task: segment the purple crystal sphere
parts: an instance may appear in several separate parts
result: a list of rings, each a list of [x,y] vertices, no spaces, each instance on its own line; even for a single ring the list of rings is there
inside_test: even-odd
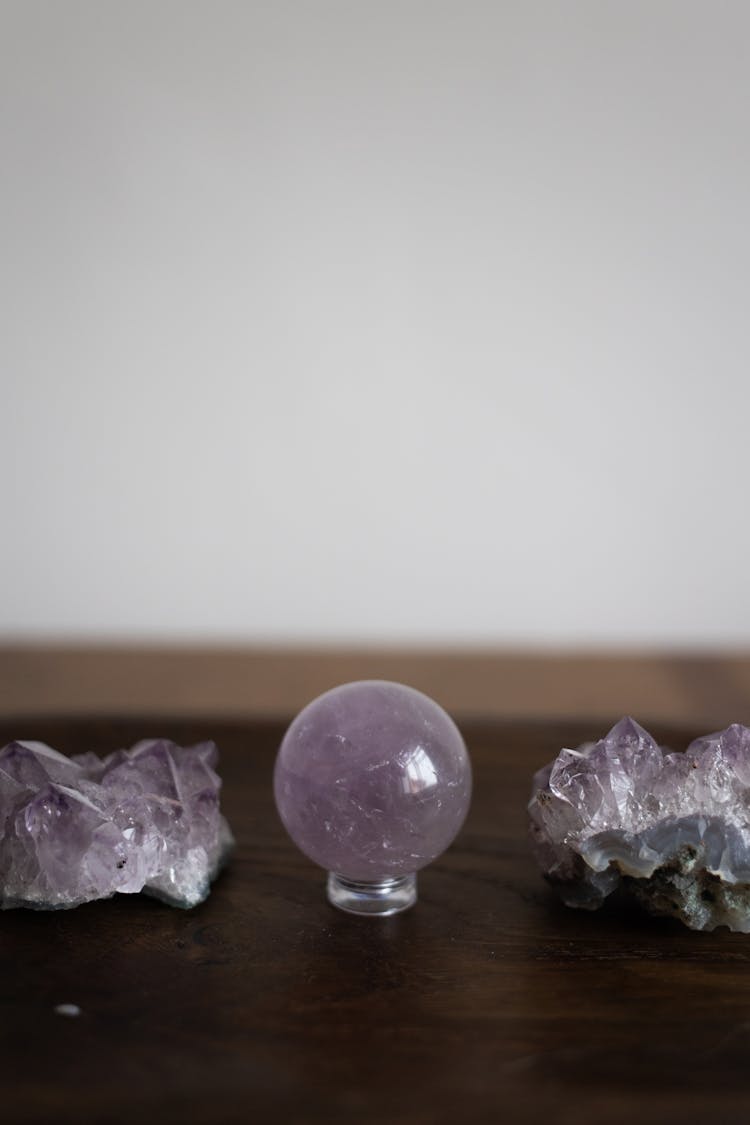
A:
[[[449,715],[430,698],[409,686],[387,681],[363,681],[344,684],[318,697],[301,711],[286,732],[277,757],[274,782],[276,804],[284,826],[301,851],[322,867],[352,880],[373,881],[398,877],[416,871],[431,862],[451,844],[466,818],[471,796],[471,766],[461,734]]]

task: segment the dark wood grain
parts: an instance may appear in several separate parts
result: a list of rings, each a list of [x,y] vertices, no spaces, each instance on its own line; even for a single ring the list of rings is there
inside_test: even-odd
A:
[[[638,1125],[744,1121],[750,1111],[750,936],[692,933],[678,924],[614,906],[592,915],[562,908],[541,881],[526,848],[525,809],[530,773],[564,744],[601,733],[599,724],[471,724],[464,727],[475,765],[475,800],[465,829],[451,850],[420,876],[420,900],[414,911],[386,920],[357,919],[335,911],[323,899],[323,873],[306,862],[284,835],[271,804],[270,775],[281,726],[202,721],[68,720],[0,724],[0,741],[15,736],[45,738],[66,751],[109,749],[159,732],[183,742],[213,735],[221,746],[225,809],[239,840],[234,858],[206,903],[192,912],[179,912],[147,898],[126,897],[54,914],[14,911],[0,915],[2,1031],[2,1121],[23,1123],[244,1122],[387,1122],[421,1125],[446,1122],[506,1122],[590,1125],[637,1121]],[[55,1006],[68,1001],[82,1008],[75,1020],[55,1014]]]

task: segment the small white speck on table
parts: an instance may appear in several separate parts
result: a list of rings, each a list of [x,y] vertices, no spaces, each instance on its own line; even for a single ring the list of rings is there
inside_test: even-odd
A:
[[[56,1014],[68,1017],[77,1017],[81,1014],[81,1010],[78,1005],[70,1003],[63,1003],[56,1006],[54,1010]]]

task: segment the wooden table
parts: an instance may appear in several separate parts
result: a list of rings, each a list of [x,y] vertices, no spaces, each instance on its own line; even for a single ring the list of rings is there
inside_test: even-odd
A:
[[[0,721],[0,740],[33,735],[70,752],[91,748],[103,751],[157,733],[185,742],[212,735],[221,747],[225,810],[238,838],[236,854],[205,905],[185,913],[142,897],[124,897],[62,913],[7,912],[0,920],[2,955],[2,1120],[11,1123],[264,1122],[378,1122],[408,1125],[489,1122],[571,1125],[701,1125],[746,1120],[750,1111],[750,936],[693,933],[676,923],[613,907],[589,915],[561,907],[535,870],[525,839],[525,806],[531,773],[561,747],[602,733],[600,720],[463,722],[475,769],[475,799],[466,827],[451,850],[420,876],[420,902],[404,916],[380,920],[351,918],[324,901],[323,874],[304,859],[283,834],[272,804],[269,778],[283,724],[254,719],[149,718]],[[695,731],[662,726],[654,732],[678,744]],[[55,1014],[62,1002],[82,1008],[77,1019]]]
[[[670,653],[540,652],[269,648],[4,644],[0,649],[0,716],[125,715],[247,719],[288,718],[319,693],[345,680],[375,678],[404,681],[432,695],[457,718],[590,718],[609,724],[627,712],[642,721],[682,721],[710,728],[732,720],[750,722],[750,654]]]

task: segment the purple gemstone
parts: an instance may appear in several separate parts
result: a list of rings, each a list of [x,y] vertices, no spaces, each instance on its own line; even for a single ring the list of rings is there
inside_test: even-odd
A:
[[[471,767],[464,742],[454,722],[438,704],[417,690],[389,681],[362,681],[342,685],[315,699],[296,717],[284,736],[276,763],[274,785],[276,802],[283,824],[298,847],[318,865],[349,880],[374,883],[406,876],[429,864],[451,844],[466,818],[471,794]]]
[[[203,900],[232,843],[230,830],[219,810],[220,779],[214,770],[217,749],[211,742],[183,748],[163,740],[148,740],[99,760],[93,752],[70,759],[39,742],[14,742],[0,750],[0,908],[26,906],[41,909],[63,908],[119,893],[147,892],[177,906],[190,907]]]
[[[721,925],[750,934],[750,729],[738,724],[695,740],[684,753],[664,752],[643,728],[626,717],[600,741],[561,751],[553,762],[535,775],[529,808],[532,845],[544,873],[569,905],[595,909],[619,886],[654,913],[676,916],[693,929],[710,930]]]

